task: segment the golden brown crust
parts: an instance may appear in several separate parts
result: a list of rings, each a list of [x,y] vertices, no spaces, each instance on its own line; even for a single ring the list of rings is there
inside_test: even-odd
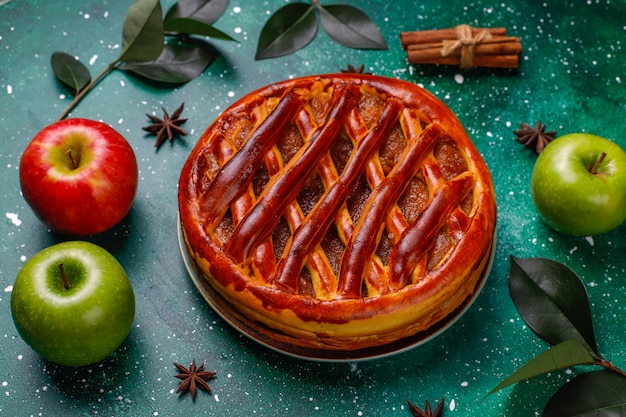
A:
[[[203,134],[182,170],[179,191],[179,207],[182,230],[188,252],[202,277],[223,299],[223,307],[258,332],[285,343],[316,349],[349,350],[381,345],[424,331],[450,314],[472,294],[488,266],[492,248],[496,214],[495,199],[489,171],[459,121],[448,108],[422,88],[404,81],[365,75],[343,74],[309,77],[281,82],[252,92],[228,108]]]

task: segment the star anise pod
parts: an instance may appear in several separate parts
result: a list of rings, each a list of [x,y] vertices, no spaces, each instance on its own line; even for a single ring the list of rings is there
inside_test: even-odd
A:
[[[145,131],[156,134],[157,138],[155,143],[155,147],[159,148],[168,138],[171,142],[177,136],[184,136],[188,133],[179,126],[187,121],[187,119],[181,119],[180,116],[184,107],[184,102],[170,116],[166,110],[162,108],[164,115],[163,120],[150,114],[145,115],[151,120],[152,124],[142,128]]]
[[[556,131],[545,132],[546,126],[541,123],[539,120],[534,128],[524,123],[520,123],[520,129],[513,132],[518,136],[518,141],[523,144],[528,148],[534,147],[537,154],[541,153],[545,147],[555,138]]]
[[[348,67],[345,69],[341,69],[341,73],[353,73],[366,74],[370,74],[372,73],[364,72],[364,64],[360,65],[359,67],[355,67],[351,64],[348,64]]]
[[[433,412],[431,410],[430,402],[426,401],[426,406],[425,410],[420,409],[420,408],[408,401],[407,402],[409,409],[414,417],[440,417],[443,415],[444,399],[442,398],[441,402],[437,406]]]
[[[179,363],[174,363],[175,367],[179,370],[180,373],[174,376],[182,381],[179,386],[176,392],[177,393],[189,391],[191,395],[192,399],[194,399],[198,388],[202,389],[210,393],[212,391],[206,381],[213,378],[216,374],[216,372],[204,371],[204,364],[197,367],[194,359],[188,369]]]

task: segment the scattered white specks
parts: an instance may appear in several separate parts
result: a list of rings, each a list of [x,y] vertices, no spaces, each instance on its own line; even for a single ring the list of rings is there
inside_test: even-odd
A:
[[[13,90],[11,85],[7,85],[6,89],[8,94],[12,94]]]
[[[463,84],[464,80],[464,76],[461,74],[455,74],[454,79],[458,84]]]
[[[2,384],[3,388],[4,387],[8,386],[8,382],[7,381],[3,381]]]
[[[594,240],[592,236],[589,236],[585,237],[585,238],[590,245],[593,246],[594,246]]]
[[[235,13],[239,13],[241,12],[241,8],[237,6],[233,8],[233,12]]]
[[[456,407],[455,400],[453,399],[450,401],[449,408],[450,411],[454,411],[455,407]]]
[[[91,16],[87,13],[85,13],[83,17],[86,19],[89,19],[90,17]]]
[[[25,255],[21,255],[23,256],[20,256],[20,259],[23,263],[24,262],[28,259],[27,258]]]
[[[11,220],[12,223],[16,226],[20,226],[22,222],[18,217],[18,214],[14,213],[6,213],[6,217]]]
[[[240,27],[236,27],[235,29],[234,27],[234,32],[238,34],[242,32],[242,29]]]
[[[579,247],[575,246],[573,248],[569,250],[569,253],[572,254],[578,250],[578,248]]]
[[[17,359],[18,357],[18,360],[22,360],[23,359],[23,355],[19,354],[21,355],[18,355]]]
[[[461,383],[462,388],[463,387],[466,387],[470,384],[466,381],[465,381]]]
[[[98,55],[94,55],[90,58],[89,63],[91,65],[93,65],[96,61],[98,57]]]
[[[13,288],[13,287],[14,286],[10,285],[8,286],[4,289],[5,294],[6,293],[12,292]]]
[[[216,393],[214,396],[215,401],[218,402],[220,401],[218,396]]]
[[[118,121],[118,124],[122,124],[124,119],[122,118],[121,117]]]
[[[618,77],[616,77],[616,81],[619,83],[621,83],[621,79],[618,75]]]
[[[232,91],[230,91],[227,93],[228,97],[234,97],[235,93]]]
[[[62,101],[63,100],[66,98],[66,95],[64,94],[60,94],[59,97]]]

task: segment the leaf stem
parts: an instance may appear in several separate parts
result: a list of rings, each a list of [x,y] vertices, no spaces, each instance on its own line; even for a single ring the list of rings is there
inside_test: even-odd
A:
[[[72,101],[62,114],[58,120],[64,120],[71,111],[91,89],[103,78],[111,71],[117,67],[115,66],[119,63],[119,59],[112,62],[96,77],[76,95]]]
[[[596,364],[606,369],[614,372],[626,377],[626,371],[623,370],[619,368],[612,363],[605,359],[602,359],[598,361],[597,360]]]

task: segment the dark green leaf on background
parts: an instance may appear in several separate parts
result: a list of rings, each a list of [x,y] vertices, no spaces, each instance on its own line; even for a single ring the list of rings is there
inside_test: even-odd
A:
[[[570,268],[554,260],[539,258],[522,259],[511,256],[509,280],[510,290],[512,298],[521,315],[529,327],[551,344],[556,345],[568,339],[576,339],[583,345],[587,344],[592,351],[597,353],[590,307],[586,290],[581,280]]]
[[[159,0],[137,0],[131,5],[124,21],[123,32],[122,49],[118,61],[127,61],[144,62],[154,60],[160,55],[163,48],[164,40],[164,35],[162,11],[161,5]]]
[[[76,93],[80,92],[91,80],[90,72],[86,66],[72,56],[64,52],[54,52],[51,57],[51,66],[57,78]]]
[[[568,417],[572,416],[583,417],[621,417],[626,416],[626,377],[617,373],[606,370],[583,373],[565,384],[551,399],[544,410],[543,417]]]
[[[164,26],[165,31],[178,33],[199,35],[222,40],[237,41],[227,34],[215,28],[209,24],[190,18],[181,17],[179,18],[173,18],[165,21]]]
[[[178,0],[168,11],[165,18],[165,22],[174,18],[189,18],[211,25],[221,17],[225,11],[228,5],[229,0]]]
[[[180,84],[185,83],[199,76],[220,54],[208,45],[198,43],[194,46],[186,46],[171,44],[165,45],[161,54],[158,59],[148,62],[126,62],[117,68],[132,72],[148,79],[159,82],[173,84]]]
[[[258,60],[287,55],[304,47],[313,40],[317,32],[317,20],[314,6],[303,3],[293,3],[282,7],[271,16],[262,29],[260,34],[255,57]]]
[[[497,386],[489,392],[489,395],[506,387],[518,382],[536,377],[536,376],[557,370],[579,365],[591,364],[600,359],[594,353],[590,352],[586,345],[583,345],[576,340],[570,339],[555,346],[537,356],[528,362],[504,380]]]
[[[337,5],[323,6],[319,5],[321,24],[327,34],[338,43],[351,48],[364,49],[387,49],[388,47],[380,31],[374,22],[363,12],[357,8],[347,5]]]

